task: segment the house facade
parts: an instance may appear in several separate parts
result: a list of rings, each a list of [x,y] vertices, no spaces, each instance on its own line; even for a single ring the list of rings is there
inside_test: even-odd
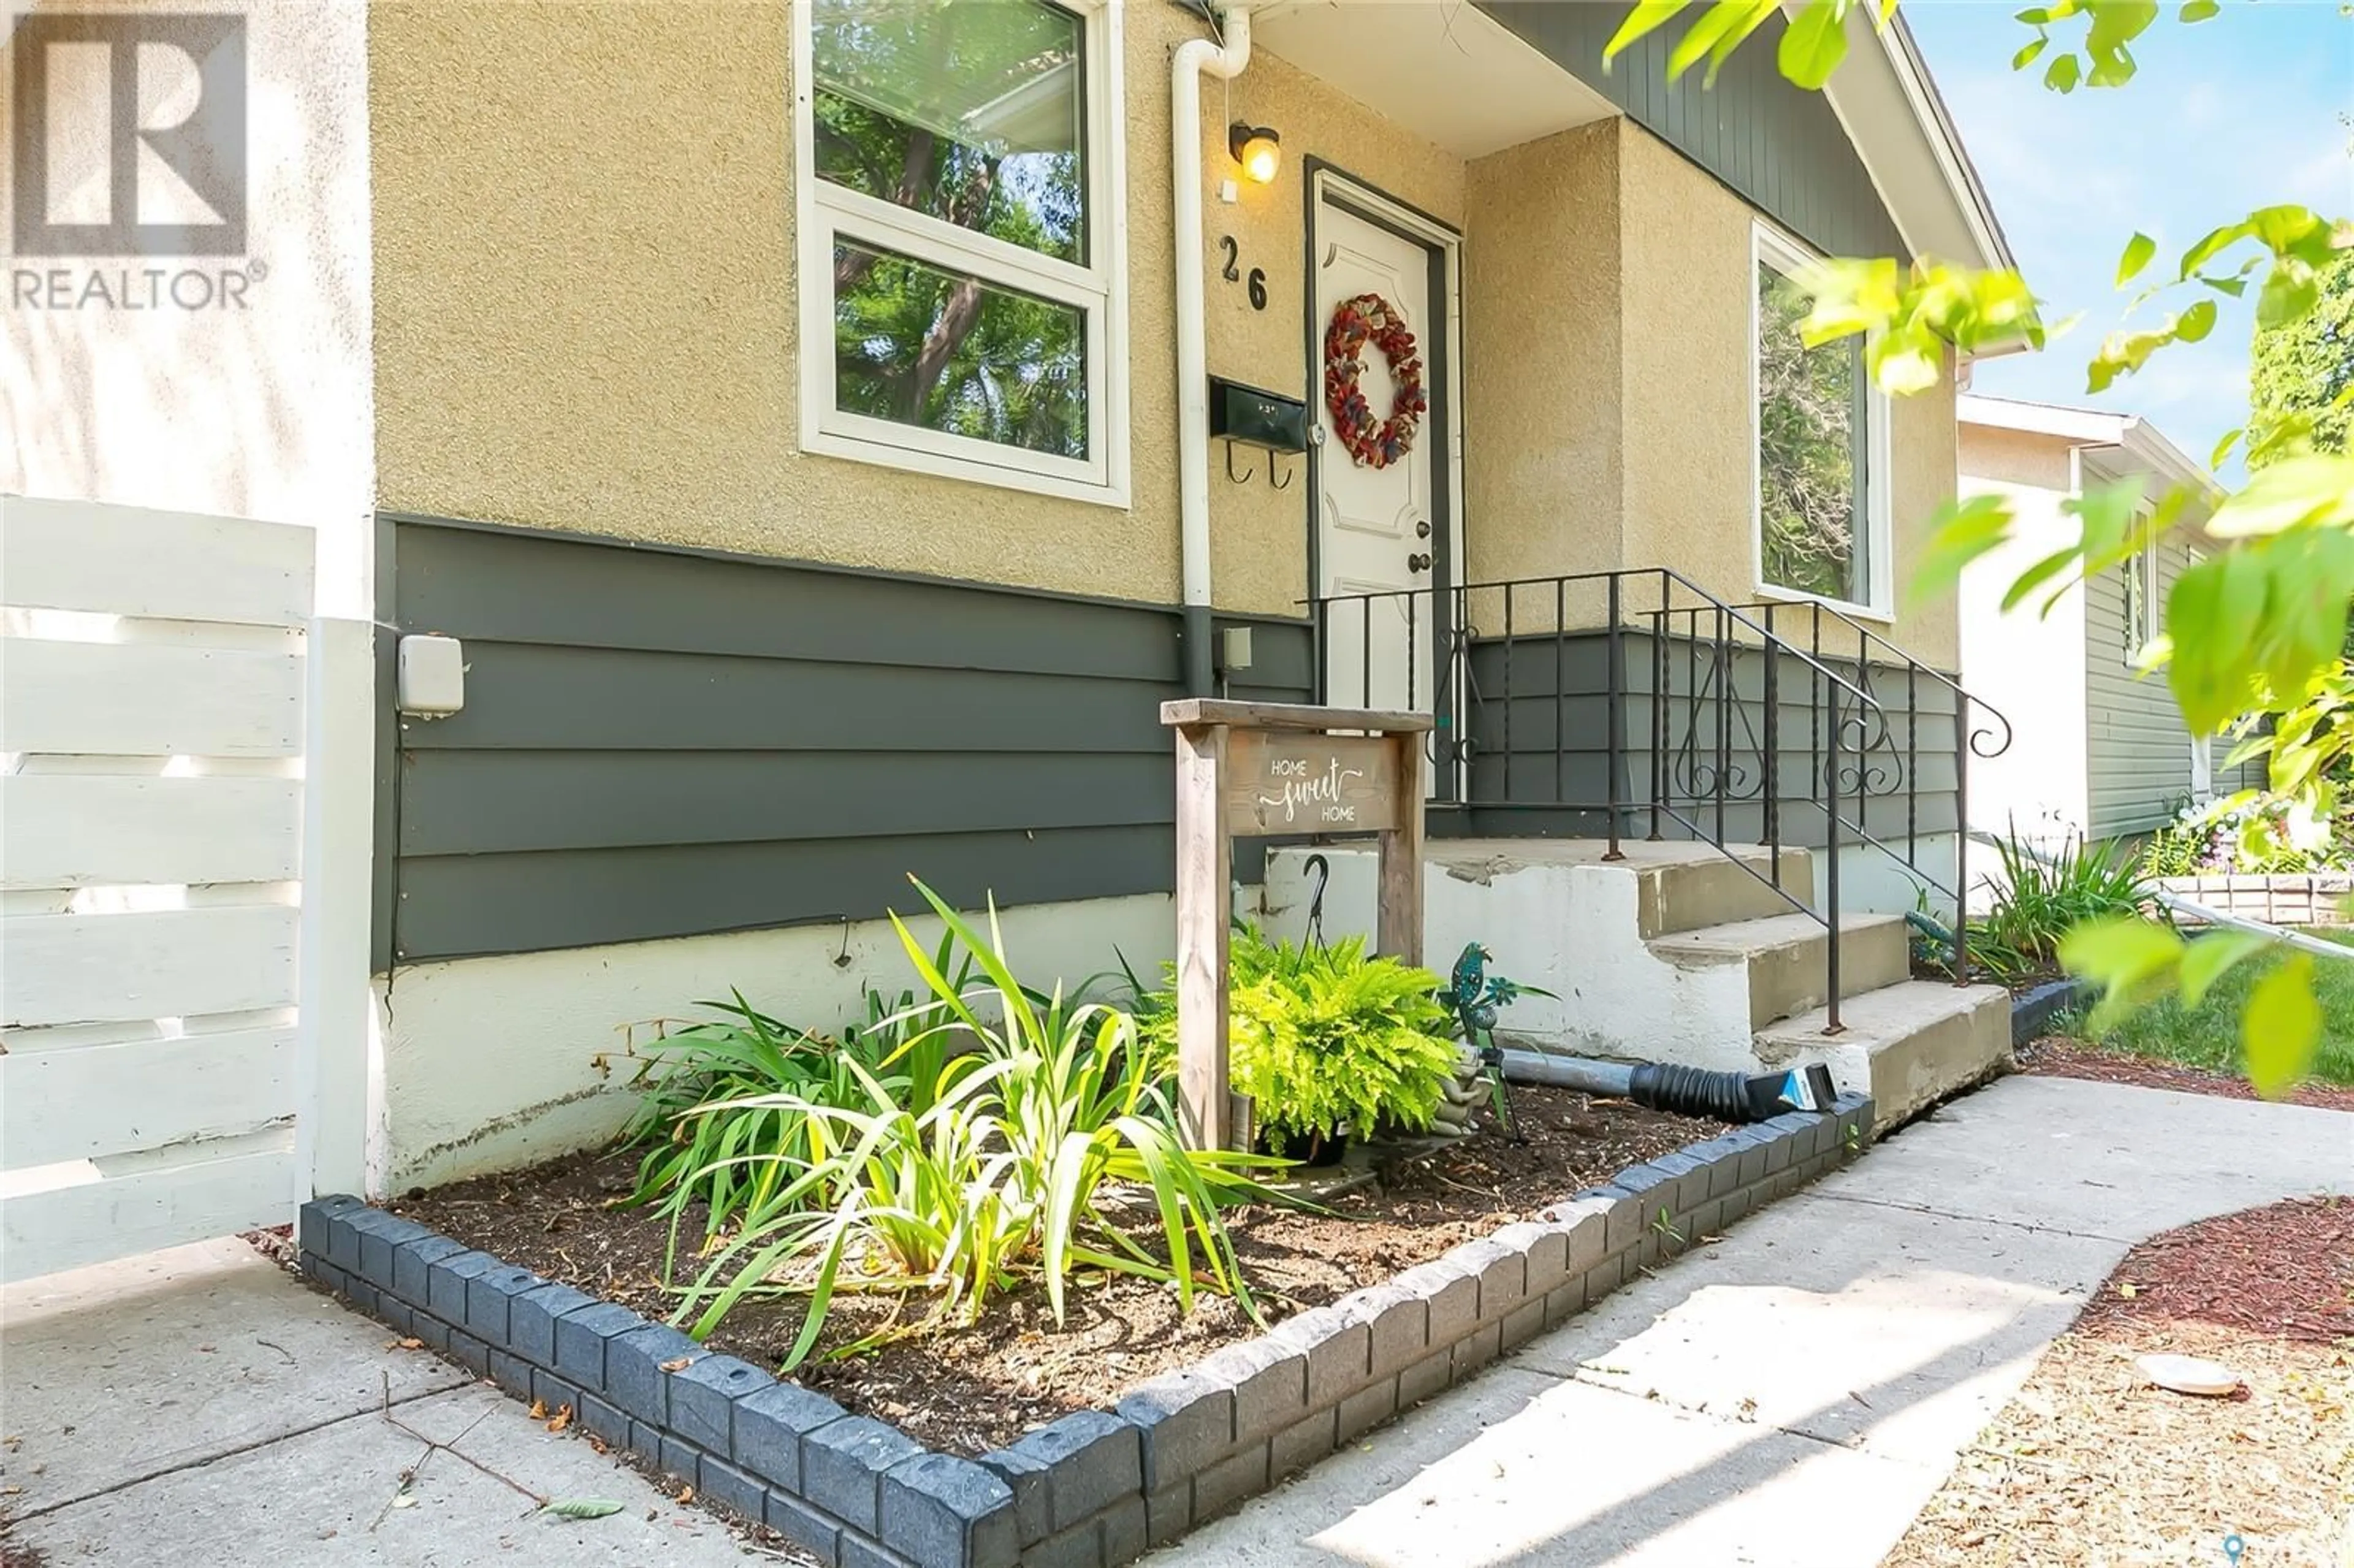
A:
[[[1852,59],[1824,95],[1779,79],[1770,23],[1716,82],[1667,83],[1657,37],[1601,69],[1617,5],[1161,3],[289,4],[243,13],[249,161],[247,307],[149,316],[14,302],[0,493],[302,523],[319,530],[322,607],[377,626],[372,894],[375,1171],[395,1189],[522,1162],[611,1130],[641,1024],[739,986],[776,1014],[828,1025],[894,966],[910,873],[967,906],[994,897],[1024,972],[1076,978],[1170,951],[1172,794],[1159,701],[1190,692],[1437,711],[1428,786],[1434,835],[1700,840],[1822,850],[1797,901],[1815,903],[1830,861],[1892,910],[1957,868],[1961,627],[1950,604],[1898,607],[1905,565],[1958,477],[1953,385],[1893,403],[1866,385],[1855,344],[1798,345],[1795,277],[1814,255],[1902,255],[2006,265],[2001,237],[1907,36],[1853,18]],[[397,647],[415,634],[459,641],[465,699],[444,717],[399,711]],[[1332,329],[1354,308],[1367,429],[1334,413]],[[1424,408],[1387,430],[1415,360]],[[1244,860],[1240,907],[1260,907],[1259,862]]]
[[[1981,832],[2019,835],[2045,846],[2148,833],[2174,820],[2184,806],[2264,783],[2262,760],[2230,766],[2232,737],[2192,737],[2160,672],[2147,667],[2143,652],[2163,631],[2163,609],[2175,581],[2200,557],[2202,515],[2197,514],[2115,567],[2071,584],[2041,613],[2038,601],[2006,615],[2001,601],[2025,567],[2077,536],[2077,524],[2062,508],[2093,488],[2128,483],[2154,498],[2179,486],[2211,487],[2202,469],[2155,428],[2138,418],[1968,394],[1960,398],[1962,491],[2006,499],[2017,519],[2011,539],[1966,569],[1960,590],[1963,681],[2036,740],[1983,762],[1971,777],[1970,821]]]

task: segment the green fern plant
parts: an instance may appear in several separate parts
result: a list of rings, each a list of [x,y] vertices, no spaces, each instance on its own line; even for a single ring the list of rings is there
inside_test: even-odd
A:
[[[1298,1143],[1331,1139],[1344,1128],[1360,1137],[1381,1128],[1427,1131],[1458,1064],[1450,1015],[1437,996],[1441,983],[1430,971],[1366,954],[1362,938],[1349,938],[1325,948],[1267,941],[1256,928],[1237,923],[1230,944],[1230,1075],[1234,1087],[1253,1099],[1259,1130],[1269,1149],[1281,1155]],[[1144,1036],[1161,1052],[1174,1050],[1174,991],[1165,989],[1143,999],[1139,1010]]]

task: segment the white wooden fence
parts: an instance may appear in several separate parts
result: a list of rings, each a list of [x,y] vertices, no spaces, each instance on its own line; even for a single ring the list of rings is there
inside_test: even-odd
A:
[[[312,1191],[361,1186],[368,1060],[366,964],[371,668],[366,623],[314,618],[314,530],[281,524],[0,496],[0,1278],[24,1277],[286,1219]]]

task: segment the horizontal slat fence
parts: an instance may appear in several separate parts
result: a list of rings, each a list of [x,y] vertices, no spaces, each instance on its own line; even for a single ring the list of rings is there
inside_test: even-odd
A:
[[[302,526],[7,497],[0,504],[0,1274],[13,1280],[288,1218],[298,1193],[295,1141],[306,654],[315,534]]]

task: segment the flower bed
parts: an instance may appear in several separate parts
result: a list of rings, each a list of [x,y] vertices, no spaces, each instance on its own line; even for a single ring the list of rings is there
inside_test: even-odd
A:
[[[1870,1139],[1872,1103],[1849,1095],[1828,1115],[1787,1114],[1627,1168],[1610,1181],[1394,1276],[1293,1316],[1272,1330],[1139,1383],[1108,1408],[1075,1411],[975,1458],[929,1448],[898,1429],[634,1312],[347,1196],[306,1203],[297,1233],[303,1268],[323,1286],[519,1397],[572,1409],[580,1429],[640,1455],[714,1501],[773,1527],[831,1563],[969,1568],[1121,1563],[1222,1512],[1573,1315],[1638,1271],[1827,1171]]]

